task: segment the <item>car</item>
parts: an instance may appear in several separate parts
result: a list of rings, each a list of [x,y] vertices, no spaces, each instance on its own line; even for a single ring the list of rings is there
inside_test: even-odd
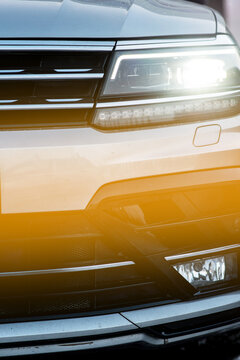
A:
[[[0,167],[1,191],[0,238],[0,356],[9,356],[86,350],[126,345],[158,347],[240,329],[240,292],[239,269],[240,229],[240,68],[239,49],[220,14],[206,6],[179,0],[1,0],[0,5]]]

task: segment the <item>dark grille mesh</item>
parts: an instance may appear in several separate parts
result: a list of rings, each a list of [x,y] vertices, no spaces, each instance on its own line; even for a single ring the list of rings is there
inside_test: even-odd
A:
[[[29,214],[0,216],[0,223],[2,230],[0,237],[0,321],[19,319],[27,319],[34,317],[38,318],[42,316],[81,315],[107,310],[113,311],[119,308],[159,301],[166,295],[164,291],[160,291],[154,282],[134,265],[76,272],[67,272],[55,274],[49,274],[3,277],[2,273],[9,272],[80,267],[130,261],[127,257],[115,250],[104,236],[78,212],[68,212],[70,213]],[[44,236],[46,231],[50,236]],[[3,234],[8,234],[7,238]]]
[[[29,128],[43,126],[66,126],[73,125],[77,126],[86,124],[91,116],[91,109],[94,102],[97,89],[103,77],[109,53],[98,51],[77,51],[64,53],[63,51],[25,51],[0,51],[0,127]]]

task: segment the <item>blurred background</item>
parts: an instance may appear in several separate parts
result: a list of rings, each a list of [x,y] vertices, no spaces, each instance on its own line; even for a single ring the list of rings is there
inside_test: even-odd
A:
[[[240,45],[240,0],[192,0],[193,2],[207,5],[217,10],[223,15],[227,22],[229,28]]]

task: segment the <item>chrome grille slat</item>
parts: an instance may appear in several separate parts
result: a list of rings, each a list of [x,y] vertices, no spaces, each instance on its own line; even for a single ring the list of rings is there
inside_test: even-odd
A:
[[[1,278],[6,277],[29,276],[38,275],[58,274],[63,273],[70,273],[88,271],[92,271],[97,270],[114,268],[134,265],[134,262],[130,261],[126,261],[124,262],[120,262],[104,264],[95,265],[83,266],[79,267],[63,268],[47,269],[35,270],[23,271],[5,272],[1,272],[0,275]]]
[[[0,104],[6,104],[15,103],[19,100],[13,99],[15,100],[0,100]]]
[[[67,40],[23,40],[17,39],[19,40],[12,40],[9,39],[5,40],[0,40],[0,44],[1,50],[6,51],[33,51],[51,51],[49,52],[58,51],[83,51],[96,52],[94,51],[108,52],[112,51],[115,45],[115,41],[95,41],[87,40],[89,41]]]
[[[59,99],[55,98],[53,99],[46,99],[44,100],[50,103],[61,102],[59,103],[63,102],[67,103],[70,102],[68,103],[75,102],[79,102],[83,100],[79,98],[64,99],[64,98]]]
[[[0,105],[0,111],[23,110],[35,110],[54,109],[89,109],[93,108],[94,104],[95,103],[69,103],[63,102],[65,103],[47,104],[25,104],[5,105]]]
[[[222,247],[209,249],[191,252],[180,254],[173,255],[167,256],[166,255],[165,260],[170,261],[174,261],[179,260],[179,261],[184,259],[191,258],[199,256],[208,256],[216,254],[223,253],[227,252],[231,250],[236,251],[240,249],[240,244],[234,244],[232,245],[224,246]]]
[[[83,73],[81,72],[87,73],[93,70],[94,69],[54,69],[55,72],[60,73],[70,73],[68,72],[72,73],[72,72],[74,73],[79,72]]]
[[[50,51],[48,52],[61,51],[71,52],[88,51],[92,52],[96,51],[107,52],[111,51],[113,47],[101,46],[103,47],[81,46],[54,46],[54,47],[50,45],[39,46],[41,45],[35,46],[30,45],[14,46],[1,46],[0,44],[1,50],[6,51],[25,51],[29,52],[34,50],[34,51],[38,52],[43,51]]]
[[[0,70],[0,74],[4,74],[9,73],[13,74],[14,72],[14,74],[24,72],[24,70],[22,69],[17,69],[19,70],[15,69],[17,70],[13,69],[9,69],[5,70]]]
[[[94,106],[97,91],[104,76],[106,62],[115,43],[110,41],[83,41],[53,40],[49,41],[43,40],[0,40],[0,128],[20,128],[68,126],[85,126],[91,118],[91,110]]]
[[[68,80],[89,79],[99,79],[103,78],[104,74],[102,73],[76,73],[48,74],[19,74],[17,75],[7,74],[2,75],[0,70],[0,81],[23,81],[27,80],[28,81],[33,80],[31,81],[38,80]]]

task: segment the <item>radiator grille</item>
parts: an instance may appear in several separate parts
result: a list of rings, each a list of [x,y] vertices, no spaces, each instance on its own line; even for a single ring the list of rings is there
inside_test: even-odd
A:
[[[81,50],[68,51],[64,50],[54,51],[54,47],[49,50],[22,50],[14,51],[14,49],[9,50],[0,48],[0,127],[6,127],[29,128],[43,126],[54,126],[85,125],[90,117],[94,103],[97,89],[101,82],[104,75],[105,68],[110,52],[98,50],[93,51]]]

